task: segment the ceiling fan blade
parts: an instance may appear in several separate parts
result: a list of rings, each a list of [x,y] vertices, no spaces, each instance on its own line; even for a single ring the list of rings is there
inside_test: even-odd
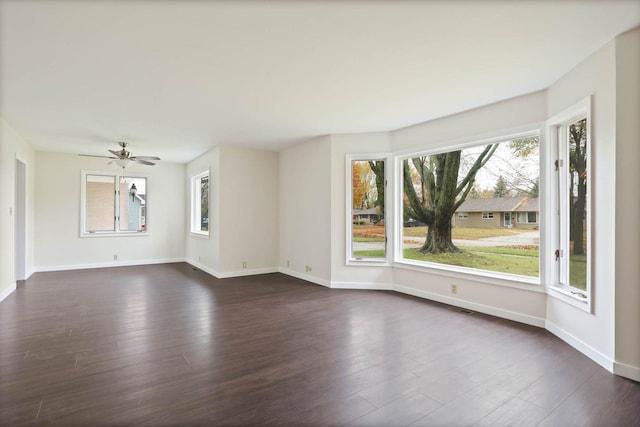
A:
[[[107,150],[118,158],[121,159],[125,158],[122,154],[121,152],[109,149]]]
[[[155,160],[162,160],[158,157],[152,156],[132,156],[131,159],[136,160],[148,160],[146,161]]]
[[[143,160],[139,158],[135,158],[134,161],[141,164],[148,165],[155,165],[155,163],[149,161]]]
[[[105,158],[114,159],[114,157],[110,156],[95,155],[79,154],[77,155],[79,156],[88,157]]]

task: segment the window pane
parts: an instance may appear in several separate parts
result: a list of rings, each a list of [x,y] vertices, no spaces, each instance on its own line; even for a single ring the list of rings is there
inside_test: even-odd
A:
[[[582,290],[586,290],[587,284],[587,229],[586,225],[587,213],[587,143],[586,118],[572,124],[567,127],[569,146],[569,198],[568,202],[569,224],[569,277],[570,285]]]
[[[86,175],[86,232],[115,231],[115,177],[111,176],[91,175]]]
[[[119,231],[145,231],[146,227],[146,178],[121,177],[119,187],[120,191],[119,204]]]
[[[203,176],[200,180],[200,192],[199,190],[200,196],[200,231],[209,231],[209,211],[208,213],[209,205],[208,199],[209,195],[209,176]]]
[[[452,151],[405,158],[402,163],[402,190],[400,203],[402,207],[402,258],[412,262],[437,263],[535,277],[539,277],[539,233],[535,225],[528,225],[529,211],[537,218],[539,162],[539,137],[534,136]]]
[[[351,238],[352,258],[360,259],[367,258],[386,258],[384,208],[384,160],[357,160],[351,162],[352,188],[351,200],[352,234]]]

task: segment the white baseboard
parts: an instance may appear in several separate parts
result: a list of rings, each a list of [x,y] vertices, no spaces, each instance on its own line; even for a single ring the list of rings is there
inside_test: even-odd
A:
[[[614,361],[589,345],[555,324],[547,320],[545,326],[547,330],[591,359],[610,372],[614,373]]]
[[[281,267],[278,270],[280,273],[294,277],[303,280],[326,287],[331,288],[331,282],[325,279],[320,278],[303,273],[298,272],[290,269]]]
[[[220,279],[227,278],[248,276],[255,275],[266,274],[278,272],[278,269],[274,267],[272,268],[249,269],[245,269],[237,271],[225,272],[220,272],[204,265],[192,259],[185,259],[184,261],[193,266],[211,275],[216,278]]]
[[[215,277],[222,278],[228,278],[248,276],[264,274],[274,273],[278,272],[278,268],[261,268],[257,269],[245,269],[234,271],[220,273]]]
[[[614,374],[628,378],[638,382],[640,382],[640,367],[633,366],[625,364],[618,362],[614,362],[613,371]]]
[[[348,289],[371,290],[394,290],[394,284],[376,284],[372,283],[350,282],[335,282],[331,281],[330,287],[336,289]]]
[[[0,303],[12,293],[16,290],[16,283],[14,282],[11,284],[5,289],[1,292],[0,293]]]
[[[35,272],[44,272],[57,271],[74,270],[115,267],[134,266],[140,265],[161,264],[181,262],[185,262],[185,258],[175,258],[173,259],[162,259],[140,260],[132,260],[114,261],[102,263],[93,263],[83,264],[67,265],[36,267]]]
[[[439,302],[458,307],[518,322],[538,327],[544,328],[545,324],[545,319],[506,310],[490,306],[467,301],[417,289],[399,285],[395,285],[394,290],[399,292],[418,297]]]

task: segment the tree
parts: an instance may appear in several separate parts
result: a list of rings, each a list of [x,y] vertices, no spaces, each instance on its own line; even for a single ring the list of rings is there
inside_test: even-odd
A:
[[[411,158],[403,161],[403,184],[405,197],[404,210],[410,218],[427,224],[428,230],[424,245],[419,250],[424,253],[458,252],[459,250],[453,243],[451,237],[451,217],[468,196],[473,186],[477,172],[487,163],[497,148],[499,144],[488,144],[473,162],[464,176],[459,180],[462,151],[458,150],[440,154]],[[417,185],[412,179],[412,169],[417,172]]]
[[[569,162],[570,184],[570,213],[571,239],[573,242],[573,253],[577,255],[584,255],[584,225],[586,201],[587,179],[587,173],[586,169],[587,159],[586,119],[583,119],[569,126]]]
[[[504,197],[508,197],[510,195],[510,191],[508,188],[507,183],[502,175],[500,175],[494,187],[493,193],[493,197],[500,198]]]
[[[367,190],[365,182],[363,179],[363,162],[359,161],[353,161],[352,164],[352,209],[358,209],[362,208]]]
[[[369,161],[369,166],[371,170],[375,175],[375,185],[377,192],[377,196],[374,202],[374,206],[378,207],[381,215],[384,215],[385,211],[385,175],[384,168],[385,164],[384,160],[380,160],[376,161]]]

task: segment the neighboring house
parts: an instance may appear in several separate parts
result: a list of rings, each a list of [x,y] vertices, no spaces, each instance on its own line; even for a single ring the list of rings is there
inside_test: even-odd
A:
[[[497,228],[508,227],[536,229],[539,227],[539,198],[517,197],[506,197],[504,198],[489,198],[467,199],[458,209],[453,216],[452,221],[452,226],[486,228]]]
[[[379,214],[379,211],[377,207],[366,209],[352,209],[352,220],[353,224],[361,224],[363,225],[374,224],[383,219],[383,216]]]

